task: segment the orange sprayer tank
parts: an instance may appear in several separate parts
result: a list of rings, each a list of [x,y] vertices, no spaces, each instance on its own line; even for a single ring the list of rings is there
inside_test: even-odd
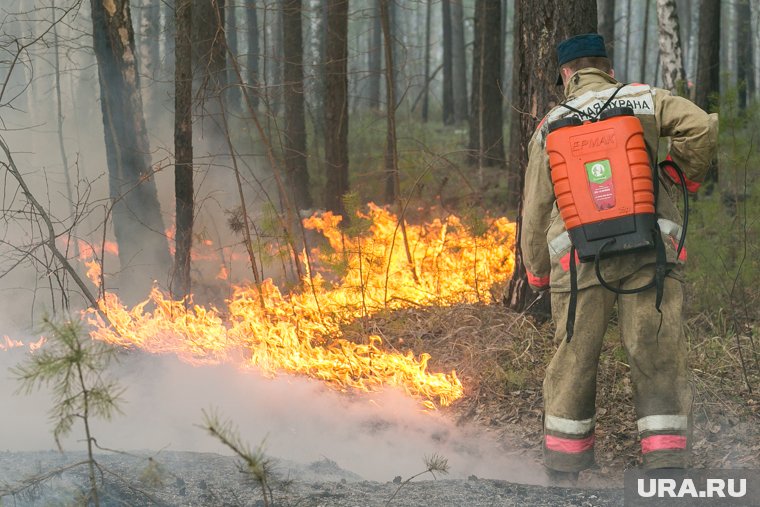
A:
[[[557,203],[562,218],[581,261],[592,261],[604,245],[603,257],[654,247],[654,229],[656,221],[654,188],[650,163],[645,143],[643,127],[630,108],[615,108],[604,111],[597,122],[583,122],[575,117],[566,117],[550,124],[546,144]]]

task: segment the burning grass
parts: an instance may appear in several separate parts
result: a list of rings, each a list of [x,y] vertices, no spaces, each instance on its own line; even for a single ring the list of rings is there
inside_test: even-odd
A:
[[[385,311],[414,307],[441,306],[491,300],[490,287],[507,279],[513,270],[514,225],[503,218],[486,221],[481,234],[474,234],[453,214],[422,225],[407,225],[410,261],[402,244],[397,217],[382,208],[370,205],[368,213],[358,215],[356,220],[367,223],[364,233],[348,237],[339,227],[340,217],[327,213],[304,220],[304,226],[323,235],[329,247],[312,251],[314,273],[306,273],[302,290],[284,295],[271,279],[257,287],[237,286],[223,309],[174,301],[156,288],[147,300],[131,309],[122,304],[115,294],[106,292],[99,308],[108,317],[109,325],[93,310],[89,315],[93,338],[124,347],[135,347],[151,353],[172,353],[193,364],[232,363],[243,368],[256,368],[272,375],[283,372],[312,376],[340,389],[376,390],[395,386],[420,399],[429,408],[448,405],[465,393],[456,372],[434,373],[428,370],[429,353],[394,350],[386,345],[382,336],[369,332],[350,341],[344,334],[343,327]]]

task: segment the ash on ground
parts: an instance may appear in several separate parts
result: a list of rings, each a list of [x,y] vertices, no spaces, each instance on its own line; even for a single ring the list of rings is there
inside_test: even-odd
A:
[[[591,490],[580,488],[546,487],[480,479],[473,475],[467,479],[451,480],[426,474],[410,482],[401,477],[389,477],[387,482],[368,481],[327,458],[307,464],[303,464],[282,460],[273,460],[273,473],[267,486],[273,502],[265,503],[260,484],[241,471],[239,461],[232,457],[206,453],[165,451],[153,456],[147,453],[105,454],[96,457],[101,467],[98,473],[100,504],[104,506],[157,506],[292,507],[453,506],[481,507],[498,505],[547,506],[614,506],[622,504],[622,491],[618,489]],[[87,467],[83,465],[54,475],[42,483],[17,494],[0,497],[0,505],[27,506],[60,506],[82,503],[87,490],[88,478]],[[18,486],[23,481],[87,459],[82,452],[62,453],[49,451],[45,452],[0,452],[0,489]]]

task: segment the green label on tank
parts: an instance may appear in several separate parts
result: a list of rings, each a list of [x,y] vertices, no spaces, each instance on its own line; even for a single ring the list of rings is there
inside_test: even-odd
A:
[[[606,159],[587,163],[586,162],[585,167],[587,172],[588,180],[592,183],[600,184],[605,182],[611,178],[611,169],[609,161]]]

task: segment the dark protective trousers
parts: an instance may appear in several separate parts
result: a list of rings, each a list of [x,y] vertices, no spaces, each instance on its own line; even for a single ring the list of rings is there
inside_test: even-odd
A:
[[[560,345],[547,369],[543,387],[545,408],[544,421],[544,454],[546,466],[551,469],[570,472],[584,470],[594,464],[594,442],[597,369],[604,336],[614,306],[617,301],[622,341],[628,355],[643,462],[645,468],[687,467],[690,442],[692,392],[689,385],[686,358],[687,352],[682,325],[683,288],[680,281],[667,276],[661,305],[662,319],[655,307],[656,292],[654,288],[638,294],[619,295],[600,286],[594,286],[578,291],[575,334],[567,344],[565,329],[570,293],[552,293],[552,310],[557,329],[555,338]],[[637,272],[612,285],[626,289],[641,287],[652,279],[655,266],[646,266]]]

